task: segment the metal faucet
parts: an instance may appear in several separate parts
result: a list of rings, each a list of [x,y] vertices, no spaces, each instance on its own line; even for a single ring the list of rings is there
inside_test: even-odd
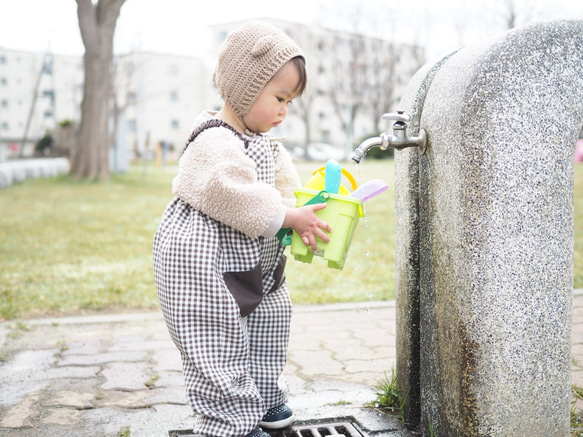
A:
[[[417,136],[408,136],[406,131],[407,125],[411,121],[411,117],[402,111],[395,113],[388,113],[383,115],[383,120],[395,120],[393,127],[393,136],[386,133],[381,133],[379,137],[374,137],[366,140],[360,144],[353,154],[352,159],[355,163],[359,164],[360,162],[371,148],[378,147],[382,150],[386,150],[392,148],[399,150],[410,147],[418,147],[421,154],[425,153],[427,138],[426,133],[424,129],[420,129]]]

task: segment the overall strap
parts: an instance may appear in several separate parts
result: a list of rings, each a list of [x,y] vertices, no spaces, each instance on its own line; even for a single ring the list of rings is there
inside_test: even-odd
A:
[[[225,122],[221,120],[217,119],[212,119],[203,123],[194,130],[191,134],[186,143],[183,153],[185,152],[188,147],[201,132],[209,128],[220,127],[226,128],[231,130],[244,144],[246,150],[249,146],[249,141],[238,132],[231,126]]]

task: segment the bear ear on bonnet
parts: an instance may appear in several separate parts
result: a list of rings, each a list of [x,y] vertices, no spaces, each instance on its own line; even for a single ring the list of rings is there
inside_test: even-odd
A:
[[[256,58],[266,54],[276,43],[275,36],[273,35],[266,35],[258,40],[255,44],[251,52],[252,56]]]

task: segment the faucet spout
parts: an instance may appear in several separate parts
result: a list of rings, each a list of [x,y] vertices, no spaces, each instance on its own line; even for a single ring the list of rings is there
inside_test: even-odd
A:
[[[369,150],[375,147],[383,147],[384,141],[382,135],[385,135],[381,133],[381,136],[377,137],[373,137],[366,140],[361,143],[353,153],[351,159],[357,164],[359,164],[361,160],[365,157]]]
[[[393,127],[393,135],[389,135],[385,133],[381,133],[379,137],[373,137],[362,142],[354,152],[351,158],[358,165],[370,149],[374,147],[380,147],[382,151],[391,148],[399,150],[411,147],[417,147],[422,155],[425,151],[427,142],[427,136],[425,130],[420,129],[418,135],[412,136],[406,134],[407,125],[410,121],[410,116],[401,111],[394,114],[384,114],[383,119],[395,120]]]

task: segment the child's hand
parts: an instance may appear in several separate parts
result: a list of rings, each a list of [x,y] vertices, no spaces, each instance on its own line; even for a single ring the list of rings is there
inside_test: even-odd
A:
[[[314,252],[317,248],[316,236],[325,242],[329,242],[329,236],[323,231],[332,232],[331,227],[324,221],[317,217],[316,212],[326,207],[327,203],[320,203],[294,208],[289,208],[282,227],[290,227],[294,229],[298,235],[300,235],[304,244],[311,247]]]

